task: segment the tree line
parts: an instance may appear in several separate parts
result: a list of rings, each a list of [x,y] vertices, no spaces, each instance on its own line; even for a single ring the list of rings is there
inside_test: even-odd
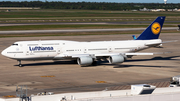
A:
[[[180,9],[180,3],[175,4],[173,3],[168,4],[158,3],[116,3],[98,2],[70,2],[52,1],[51,2],[45,1],[46,2],[38,1],[21,1],[23,2],[15,1],[0,1],[0,7],[40,7],[42,9],[74,9],[91,10],[136,10],[143,9],[145,7],[149,9],[172,9],[176,8]]]

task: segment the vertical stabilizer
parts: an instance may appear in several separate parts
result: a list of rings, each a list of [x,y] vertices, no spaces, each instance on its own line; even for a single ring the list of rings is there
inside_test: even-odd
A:
[[[158,39],[160,34],[161,30],[162,29],[165,18],[165,16],[160,16],[156,18],[153,23],[150,23],[152,24],[148,26],[146,30],[142,33],[141,34],[136,40],[145,40]]]

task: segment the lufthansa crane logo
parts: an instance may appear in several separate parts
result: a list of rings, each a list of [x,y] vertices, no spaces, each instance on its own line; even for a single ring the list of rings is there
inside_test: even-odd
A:
[[[161,29],[161,27],[159,23],[156,22],[152,24],[151,29],[154,35],[155,34],[156,35],[157,33],[158,35]]]

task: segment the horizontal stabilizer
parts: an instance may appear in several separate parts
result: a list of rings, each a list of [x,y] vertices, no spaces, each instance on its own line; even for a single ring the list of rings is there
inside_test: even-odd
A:
[[[147,43],[144,45],[148,46],[152,46],[151,47],[157,46],[163,43]]]
[[[166,43],[173,42],[177,42],[179,40],[173,40],[171,41],[164,41],[161,43]]]

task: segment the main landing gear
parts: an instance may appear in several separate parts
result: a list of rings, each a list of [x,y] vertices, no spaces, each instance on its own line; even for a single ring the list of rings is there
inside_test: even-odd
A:
[[[21,60],[18,60],[18,63],[19,67],[22,67]]]
[[[93,61],[92,66],[97,66],[97,61]]]

